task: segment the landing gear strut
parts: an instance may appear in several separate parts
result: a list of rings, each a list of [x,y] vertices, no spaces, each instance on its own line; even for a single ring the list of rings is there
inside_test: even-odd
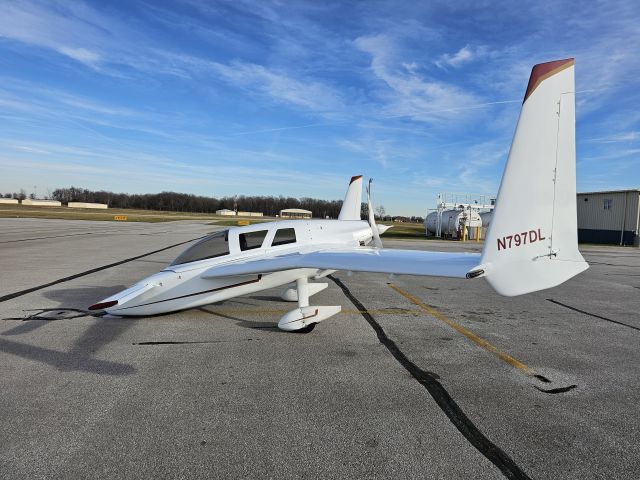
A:
[[[336,314],[341,311],[341,306],[309,306],[309,296],[327,287],[327,284],[308,284],[308,277],[301,277],[296,280],[296,297],[298,304],[298,308],[294,309],[283,316],[278,323],[279,328],[286,331],[294,331],[302,333],[307,333],[311,331],[315,328],[315,324]],[[290,287],[283,294],[283,298],[288,294],[289,298],[294,297]],[[322,287],[314,287],[314,285],[319,285]]]

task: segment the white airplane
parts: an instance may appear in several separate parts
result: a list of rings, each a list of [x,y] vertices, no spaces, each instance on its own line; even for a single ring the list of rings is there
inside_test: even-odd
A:
[[[279,286],[286,286],[281,298],[297,302],[297,307],[282,317],[277,326],[286,331],[311,331],[316,324],[340,312],[341,306],[310,306],[310,297],[326,288],[329,284],[314,282],[338,270],[477,279],[483,276],[500,295],[514,296],[557,286],[588,268],[578,249],[577,238],[575,155],[575,100],[574,59],[566,59],[535,65],[532,70],[499,191],[494,212],[482,253],[449,253],[409,250],[384,249],[379,235],[387,228],[375,224],[368,187],[369,222],[360,220],[362,176],[351,179],[338,220],[306,220],[278,221],[228,229],[211,234],[188,248],[163,270],[92,306],[89,310],[105,310],[108,314],[142,316],[188,309]]]

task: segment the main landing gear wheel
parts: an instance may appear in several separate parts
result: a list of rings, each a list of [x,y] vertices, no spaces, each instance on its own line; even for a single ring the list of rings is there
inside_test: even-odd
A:
[[[306,334],[312,332],[317,324],[318,323],[312,323],[308,325],[307,326],[297,330],[293,330],[292,333]]]

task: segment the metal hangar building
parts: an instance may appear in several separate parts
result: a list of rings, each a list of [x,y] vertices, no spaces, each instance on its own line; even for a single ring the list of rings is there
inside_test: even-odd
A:
[[[592,243],[626,245],[640,246],[640,189],[632,189],[630,190],[617,190],[597,192],[586,192],[577,194],[578,241],[582,243]]]

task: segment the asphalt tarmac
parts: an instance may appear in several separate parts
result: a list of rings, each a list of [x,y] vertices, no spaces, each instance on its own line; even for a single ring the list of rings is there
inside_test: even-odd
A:
[[[330,287],[311,298],[312,305],[342,305],[342,314],[322,322],[309,334],[283,333],[276,328],[277,319],[295,306],[280,300],[278,289],[178,313],[146,318],[105,318],[87,312],[86,307],[165,267],[192,240],[216,228],[197,222],[129,223],[0,218],[0,478],[505,478],[640,478],[640,253],[639,249],[589,246],[581,250],[592,268],[558,288],[515,298],[500,297],[482,280],[459,280],[340,272],[327,279]],[[386,240],[385,247],[451,250],[480,250],[476,243]]]

